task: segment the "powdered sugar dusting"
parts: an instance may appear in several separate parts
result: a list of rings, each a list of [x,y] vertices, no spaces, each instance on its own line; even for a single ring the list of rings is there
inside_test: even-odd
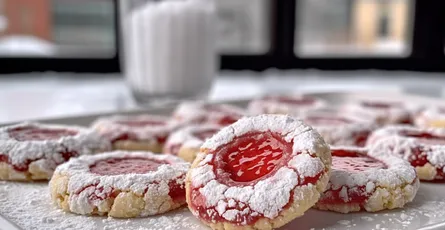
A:
[[[410,162],[416,161],[420,157],[425,156],[428,162],[439,170],[445,170],[445,147],[441,142],[434,143],[434,141],[424,142],[421,138],[405,136],[400,133],[425,134],[440,138],[445,140],[445,129],[439,128],[419,128],[408,126],[389,126],[375,131],[370,137],[367,144],[369,146],[375,151],[387,151]],[[445,178],[437,178],[441,180]]]
[[[154,115],[129,115],[128,116],[118,115],[100,118],[93,123],[92,126],[93,128],[111,140],[113,140],[123,135],[131,134],[132,138],[136,140],[140,140],[149,141],[153,143],[157,143],[158,142],[157,138],[161,137],[163,138],[168,136],[173,130],[177,129],[179,124],[171,120],[167,117]],[[139,122],[143,123],[148,122],[153,122],[153,125],[127,125],[126,122]]]
[[[247,114],[245,112],[243,109],[227,104],[209,104],[205,102],[201,101],[188,101],[180,104],[173,113],[173,118],[183,124],[212,124],[227,125],[234,122]]]
[[[172,133],[166,141],[164,149],[164,153],[171,153],[171,149],[175,146],[191,148],[198,148],[204,143],[205,139],[201,139],[200,137],[195,135],[195,133],[206,132],[210,132],[221,129],[222,127],[218,125],[214,124],[205,124],[203,125],[195,125],[187,126],[176,131]]]
[[[175,181],[179,184],[184,184],[184,180],[185,174],[188,170],[189,164],[174,156],[165,154],[158,155],[147,152],[134,152],[117,151],[91,156],[84,156],[77,159],[73,159],[66,163],[60,166],[56,170],[57,174],[69,176],[67,193],[69,194],[70,206],[70,210],[77,213],[84,214],[91,213],[95,207],[107,200],[100,199],[93,201],[89,199],[94,196],[105,198],[114,190],[123,191],[132,191],[137,194],[143,195],[148,198],[168,196],[169,192],[168,182]],[[124,158],[146,158],[171,163],[169,164],[163,164],[158,167],[156,171],[152,171],[142,174],[126,174],[107,176],[98,175],[90,172],[90,166],[99,161],[111,159],[121,159]],[[149,215],[153,215],[155,211],[148,210],[145,214]]]
[[[406,184],[412,184],[416,178],[416,174],[414,168],[404,161],[387,153],[375,151],[369,151],[365,148],[343,147],[332,147],[333,152],[343,149],[356,152],[364,156],[369,155],[387,165],[387,169],[375,168],[370,168],[359,173],[353,173],[339,169],[334,164],[332,167],[332,173],[330,181],[330,188],[335,190],[340,188],[343,186],[351,187],[364,186],[369,190],[376,186],[388,187],[392,188]],[[368,183],[372,181],[372,184]]]
[[[100,151],[110,150],[111,146],[110,143],[101,137],[94,131],[84,128],[76,126],[51,125],[35,123],[23,123],[15,125],[0,128],[0,153],[7,156],[11,164],[16,165],[21,165],[34,160],[44,171],[52,172],[58,164],[65,162],[65,158],[63,153],[70,152],[77,153],[77,155],[88,155]],[[72,130],[78,132],[75,135],[63,136],[59,138],[50,140],[42,140],[20,141],[11,138],[8,133],[8,130],[25,127],[31,127],[52,130]]]

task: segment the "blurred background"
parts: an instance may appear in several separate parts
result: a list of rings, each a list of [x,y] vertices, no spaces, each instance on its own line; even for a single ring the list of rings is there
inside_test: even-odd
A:
[[[410,53],[413,28],[413,0],[299,0],[295,5],[295,34],[294,49],[295,55],[302,57],[379,56],[407,57]],[[81,0],[77,1],[65,0],[0,0],[0,56],[5,57],[86,57],[109,58],[116,55],[116,2],[109,0]],[[278,30],[275,26],[278,14],[286,12],[276,11],[278,6],[271,0],[217,0],[218,16],[220,23],[218,41],[218,47],[221,54],[248,55],[261,55],[271,52],[273,39]]]
[[[298,90],[336,90],[387,89],[438,97],[442,95],[442,74],[445,70],[444,40],[445,24],[445,3],[439,0],[424,1],[418,0],[216,0],[218,22],[217,48],[221,58],[221,71],[213,88],[210,99],[221,99],[253,96],[266,91]],[[20,119],[100,111],[111,111],[136,107],[124,84],[119,63],[122,58],[119,0],[0,0],[0,85],[0,122]],[[36,107],[29,111],[24,107]]]

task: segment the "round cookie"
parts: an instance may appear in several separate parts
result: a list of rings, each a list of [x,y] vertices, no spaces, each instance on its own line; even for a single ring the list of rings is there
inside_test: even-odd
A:
[[[50,179],[55,169],[58,165],[67,161],[72,157],[91,154],[98,152],[110,150],[111,146],[109,142],[94,131],[84,128],[73,126],[52,125],[35,123],[21,123],[16,125],[0,127],[0,180],[30,181],[35,180],[46,180]]]
[[[164,213],[177,208],[185,204],[185,194],[184,181],[186,173],[190,165],[179,158],[171,155],[159,155],[148,152],[134,152],[116,151],[96,155],[79,157],[57,167],[53,177],[49,183],[51,198],[58,207],[66,211],[84,215],[107,215],[111,217],[122,218],[140,217]]]
[[[351,102],[343,106],[344,110],[349,114],[350,114],[367,119],[380,125],[395,124],[412,124],[412,118],[413,108],[409,108],[405,103],[398,101],[392,101],[370,100],[358,100],[360,101]]]
[[[370,212],[374,212],[388,209],[401,208],[407,203],[413,200],[419,187],[419,179],[417,178],[415,169],[407,162],[380,149],[371,149],[351,147],[331,147],[332,159],[332,169],[331,176],[328,187],[314,208],[325,210],[329,210],[342,213],[356,212],[363,210]]]
[[[319,132],[327,143],[333,145],[356,146],[365,146],[367,138],[376,127],[376,125],[368,120],[364,120],[358,117],[345,114],[333,109],[331,110],[325,110],[321,111],[319,110],[307,113],[303,118],[304,122],[311,126]]]
[[[285,115],[261,115],[253,117],[244,118],[223,129],[205,142],[187,175],[186,182],[186,197],[189,208],[194,215],[204,223],[214,229],[273,229],[282,226],[300,216],[317,202],[328,182],[330,172],[331,158],[329,147],[318,133],[301,121]]]
[[[180,157],[188,162],[193,162],[201,146],[205,140],[213,135],[221,129],[222,127],[218,125],[208,124],[201,125],[193,125],[182,128],[176,131],[170,135],[165,144],[163,152],[179,156]]]
[[[431,107],[422,111],[414,117],[414,124],[419,127],[423,128],[427,128],[431,127],[432,128],[445,128],[445,107],[441,107],[437,106],[435,107]]]
[[[113,116],[100,118],[92,124],[92,128],[98,131],[102,135],[111,141],[114,149],[116,150],[145,151],[150,151],[158,153],[162,152],[162,149],[165,142],[170,133],[177,129],[178,125],[174,122],[171,122],[167,117],[152,115],[129,115],[127,116]]]
[[[288,114],[296,116],[300,116],[313,109],[324,107],[327,104],[324,100],[309,96],[305,95],[271,95],[256,99],[251,101],[248,106],[248,110],[250,113],[255,115],[260,114]]]
[[[367,146],[384,149],[396,156],[400,157],[409,162],[415,167],[418,175],[421,180],[430,181],[438,181],[445,182],[445,129],[439,128],[429,128],[425,129],[408,126],[390,126],[374,131],[368,140]]]
[[[183,102],[177,107],[173,113],[173,119],[177,121],[183,125],[200,124],[215,124],[223,126],[229,125],[235,122],[241,118],[246,115],[244,110],[235,106],[227,104],[211,104],[203,102],[190,102]]]

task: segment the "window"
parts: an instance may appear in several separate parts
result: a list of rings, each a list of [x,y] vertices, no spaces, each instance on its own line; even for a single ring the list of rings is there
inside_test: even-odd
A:
[[[107,58],[115,56],[116,52],[114,25],[114,3],[110,0],[73,1],[69,0],[0,0],[0,56],[13,57],[42,57],[49,58],[53,57],[62,58]]]
[[[413,2],[409,0],[389,0],[385,1],[377,0],[299,0],[297,7],[297,18],[295,50],[296,55],[302,57],[317,57],[366,56],[390,56],[405,57],[409,55],[411,42],[409,38],[412,36],[409,22],[411,17],[410,8]]]
[[[219,49],[222,54],[264,54],[268,52],[270,48],[270,36],[271,32],[270,25],[271,14],[270,5],[270,0],[216,0],[219,24],[219,34],[217,44]]]

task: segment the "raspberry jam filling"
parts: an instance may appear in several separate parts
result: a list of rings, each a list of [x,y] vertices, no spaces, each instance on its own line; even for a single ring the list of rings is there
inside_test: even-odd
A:
[[[134,157],[132,158],[115,158],[104,160],[99,161],[94,164],[90,166],[90,172],[100,175],[105,176],[109,176],[129,174],[143,174],[158,170],[158,167],[164,164],[170,164],[166,161],[144,158],[140,158]],[[169,190],[169,196],[175,201],[180,201],[185,200],[185,189],[184,185],[177,182],[179,178],[179,180],[183,181],[186,175],[182,175],[175,179],[168,182]],[[114,189],[106,193],[100,192],[104,188],[98,187],[97,188],[98,184],[92,184],[81,189],[76,193],[79,194],[83,191],[89,187],[96,187],[96,190],[98,190],[102,196],[97,196],[89,197],[89,199],[96,200],[101,200],[105,199],[109,197],[115,197]]]
[[[90,172],[101,175],[110,175],[135,174],[142,174],[157,170],[160,165],[169,163],[157,160],[145,158],[114,158],[112,159],[102,160],[97,162],[93,165],[90,166]]]
[[[388,167],[386,164],[380,161],[365,154],[350,150],[346,150],[342,149],[336,150],[335,149],[331,151],[332,155],[332,169],[335,170],[344,171],[348,172],[352,174],[358,173],[362,173],[370,169],[387,169]],[[334,190],[329,188],[323,197],[319,202],[325,204],[332,204],[355,203],[361,204],[365,202],[369,197],[372,192],[366,190],[365,186],[346,187],[346,185]],[[345,186],[347,189],[347,201],[344,200],[345,194],[341,191]]]
[[[117,124],[119,124],[131,127],[136,127],[153,126],[162,126],[166,124],[166,122],[165,121],[147,120],[136,120],[132,121],[128,120],[129,121],[116,121]]]
[[[270,175],[271,172],[277,167],[284,155],[290,155],[292,152],[292,143],[287,143],[277,134],[268,132],[270,133],[250,133],[239,137],[227,145],[221,147],[214,152],[221,159],[216,162],[218,168],[222,169],[223,173],[217,176],[221,179],[231,182],[234,182],[238,185],[249,185],[253,184],[258,180]]]
[[[293,143],[285,142],[279,134],[269,132],[263,133],[257,132],[253,132],[238,137],[233,141],[225,145],[221,146],[212,153],[216,156],[208,165],[214,165],[214,172],[218,181],[223,184],[230,186],[245,187],[243,186],[255,185],[258,181],[263,180],[273,175],[280,167],[285,165],[289,160],[291,156]],[[200,188],[192,187],[192,191],[190,197],[192,201],[191,205],[201,218],[209,222],[218,221],[226,221],[240,225],[248,225],[254,223],[263,216],[251,210],[249,204],[238,201],[232,201],[233,205],[227,208],[227,210],[237,214],[230,221],[219,214],[216,207],[206,207],[206,197],[199,192]],[[227,198],[222,201],[230,203]],[[289,202],[292,202],[292,195]]]
[[[445,137],[436,136],[426,132],[416,132],[406,131],[402,131],[398,133],[400,136],[416,138],[416,141],[427,145],[445,145]]]
[[[311,105],[315,103],[315,99],[314,98],[306,97],[296,98],[281,96],[277,96],[279,97],[265,97],[265,100],[277,101],[278,102],[287,104],[298,105]]]
[[[56,140],[63,137],[70,136],[74,136],[78,134],[78,132],[74,130],[54,128],[48,129],[50,128],[42,128],[35,126],[29,125],[8,130],[8,135],[12,138],[18,141],[37,141],[52,140]]]

